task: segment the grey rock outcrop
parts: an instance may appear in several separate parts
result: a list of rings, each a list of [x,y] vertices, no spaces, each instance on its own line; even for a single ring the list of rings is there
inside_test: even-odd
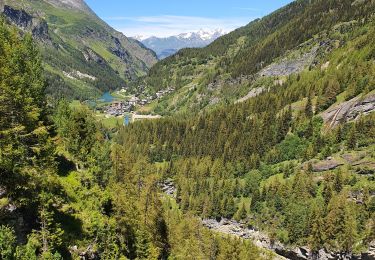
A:
[[[352,121],[357,119],[360,114],[364,114],[365,115],[370,113],[374,111],[375,109],[375,94],[363,98],[365,99],[361,100],[360,100],[352,106],[352,107],[348,112],[346,116],[346,121]]]
[[[122,60],[127,62],[130,61],[131,58],[129,53],[122,45],[119,39],[115,37],[112,37],[114,45],[114,46],[109,48],[110,51]]]
[[[107,64],[105,60],[98,54],[91,49],[90,48],[86,48],[83,52],[84,57],[87,62],[94,62],[98,64],[103,66]]]
[[[9,6],[5,5],[2,12],[7,19],[16,25],[20,28],[25,30],[31,27],[32,25],[32,21],[33,17],[24,11],[22,10],[18,10],[14,9]]]
[[[268,66],[259,72],[259,75],[263,77],[286,76],[300,72],[313,63],[315,58],[317,54],[318,47],[314,47],[310,52],[305,53],[299,57],[298,57],[294,59],[284,59],[279,62],[274,63]]]
[[[316,163],[313,164],[313,171],[317,172],[321,172],[335,169],[340,166],[344,164],[334,159],[329,158],[326,160],[320,161]]]
[[[270,239],[268,235],[254,227],[248,225],[244,222],[240,222],[224,218],[220,218],[222,219],[219,221],[215,219],[202,219],[201,222],[207,228],[216,232],[239,237],[239,238],[252,240],[256,246],[273,251],[281,257],[275,259],[307,260],[375,260],[375,241],[371,242],[367,251],[367,252],[357,255],[342,253],[329,252],[324,249],[322,249],[317,252],[313,252],[307,247],[293,247],[287,246],[276,240]],[[159,186],[166,195],[176,198],[176,188],[172,179],[168,179],[159,183]],[[370,195],[374,197],[374,194]]]
[[[370,94],[364,97],[356,97],[350,100],[330,108],[322,113],[322,117],[327,124],[332,128],[343,122],[348,122],[357,120],[361,115],[366,115],[374,111],[375,111],[375,94]]]
[[[264,87],[261,87],[257,88],[251,89],[247,95],[241,98],[234,103],[240,103],[244,102],[249,99],[255,97],[259,95],[265,91],[265,88]]]
[[[174,185],[173,181],[168,179],[164,181],[159,184],[161,191],[167,195],[175,198],[176,196],[176,192],[177,190],[175,186]]]
[[[253,227],[249,227],[245,224],[233,220],[223,219],[219,221],[212,219],[203,219],[202,224],[206,227],[217,232],[236,236],[245,239],[251,239],[258,246],[273,251],[279,255],[292,260],[363,260],[373,260],[375,256],[375,241],[371,243],[368,251],[360,255],[356,255],[343,253],[327,252],[326,250],[322,249],[317,252],[313,252],[307,247],[288,247],[277,241],[272,240],[265,234]]]
[[[270,250],[274,251],[275,253],[288,259],[293,259],[297,260],[308,259],[308,249],[302,248],[297,248],[289,249],[277,241],[273,241],[265,234],[255,228],[249,228],[246,224],[242,223],[232,220],[224,219],[224,218],[217,222],[215,219],[203,219],[202,224],[206,227],[212,230],[220,233],[227,234],[239,237],[245,239],[249,239],[253,241],[256,246]]]
[[[48,24],[42,19],[36,18],[31,15],[23,10],[18,10],[4,4],[3,10],[1,10],[7,21],[13,24],[22,30],[22,31],[31,33],[33,37],[37,39],[42,41],[46,41],[50,42],[50,38],[48,30]]]

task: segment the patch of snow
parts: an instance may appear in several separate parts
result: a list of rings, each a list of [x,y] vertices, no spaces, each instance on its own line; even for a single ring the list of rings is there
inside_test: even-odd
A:
[[[133,37],[132,38],[136,40],[141,41],[151,38],[152,37],[141,35],[137,35]]]
[[[183,33],[178,35],[177,37],[179,38],[188,39],[192,37],[193,35],[193,33],[191,32],[187,33]]]
[[[204,41],[207,41],[215,39],[225,34],[223,30],[222,29],[210,30],[206,30],[200,29],[199,31],[195,32],[184,33],[180,34],[177,36],[176,37],[180,39],[196,39],[194,38],[200,39]]]

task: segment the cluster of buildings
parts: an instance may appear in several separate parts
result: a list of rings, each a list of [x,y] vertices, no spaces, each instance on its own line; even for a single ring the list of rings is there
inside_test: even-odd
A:
[[[168,89],[161,90],[157,92],[153,95],[147,95],[143,98],[142,99],[136,96],[134,96],[127,102],[130,102],[133,106],[138,105],[143,106],[150,103],[154,100],[159,99],[170,93],[171,93],[176,89],[172,88],[166,88]]]
[[[161,98],[167,94],[174,92],[175,89],[173,88],[166,88],[168,89],[161,90],[156,93],[156,98]]]
[[[115,101],[113,102],[109,105],[98,109],[105,113],[109,116],[121,116],[127,113],[133,112],[134,111],[136,106],[144,106],[150,103],[154,100],[159,99],[168,94],[174,91],[174,88],[167,88],[169,89],[162,90],[153,95],[147,95],[143,98],[141,98],[137,96],[132,96],[129,100],[123,101]]]
[[[126,113],[128,113],[134,111],[134,105],[133,105],[126,101],[116,101],[107,106],[102,109],[105,114],[112,116],[120,116]]]

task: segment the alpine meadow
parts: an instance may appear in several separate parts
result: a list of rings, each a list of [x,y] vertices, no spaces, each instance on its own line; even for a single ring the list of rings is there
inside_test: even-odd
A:
[[[178,1],[147,0],[143,3],[111,0],[0,0],[0,260],[122,260],[126,259],[195,260],[373,260],[375,255],[375,0],[292,0]]]

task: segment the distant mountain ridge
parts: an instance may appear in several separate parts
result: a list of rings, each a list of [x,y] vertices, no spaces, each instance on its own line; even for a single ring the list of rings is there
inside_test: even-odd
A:
[[[146,74],[151,67],[158,61],[154,52],[135,40],[130,38],[115,30],[98,17],[91,9],[84,0],[34,0],[30,1],[8,0],[0,0],[0,13],[8,23],[19,28],[23,32],[31,33],[33,37],[39,44],[45,65],[46,75],[51,87],[46,91],[55,96],[79,99],[85,99],[97,96],[106,91],[123,87],[129,82]]]
[[[72,9],[79,10],[91,13],[93,13],[90,7],[82,0],[47,0],[45,1],[57,7],[71,8]]]
[[[210,31],[201,29],[200,31],[194,32],[183,33],[178,35],[162,38],[153,36],[151,37],[137,36],[133,38],[143,43],[146,47],[155,51],[159,59],[163,59],[174,54],[181,49],[186,48],[195,48],[204,47],[208,45],[220,37],[227,33],[220,29]]]
[[[242,101],[258,95],[265,90],[284,83],[285,77],[315,68],[330,61],[329,54],[335,49],[348,42],[349,32],[353,30],[361,31],[361,23],[368,23],[373,18],[375,1],[335,0],[301,0],[295,1],[263,18],[254,20],[247,25],[229,33],[219,38],[206,47],[182,49],[177,54],[162,60],[152,67],[147,77],[141,79],[134,87],[142,86],[143,91],[149,95],[163,89],[174,88],[175,92],[167,96],[153,108],[159,114],[171,114],[181,112],[198,113],[203,109],[230,102]],[[358,28],[354,29],[353,24],[357,24]]]

